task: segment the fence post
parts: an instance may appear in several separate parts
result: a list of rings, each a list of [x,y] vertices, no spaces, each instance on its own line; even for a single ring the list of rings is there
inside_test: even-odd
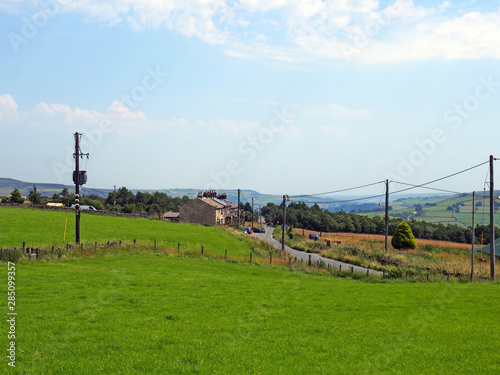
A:
[[[291,261],[292,257],[289,257],[289,261],[288,264],[291,269]]]
[[[225,259],[227,259],[227,249],[225,249]]]
[[[180,242],[178,242],[178,252],[180,249]]]
[[[272,264],[272,253],[270,253],[270,264]]]
[[[369,270],[367,268],[367,278],[369,275]]]
[[[351,266],[351,273],[355,272],[354,271],[353,266]]]
[[[252,253],[250,253],[250,264],[252,261]]]
[[[95,241],[95,249],[97,249],[97,241]]]
[[[81,251],[83,251],[84,247],[83,243],[81,243],[80,246]]]
[[[134,239],[133,242],[134,246],[136,243],[136,239]]]
[[[311,266],[312,264],[311,256],[309,253],[309,258],[308,265]]]
[[[66,244],[66,250],[69,250],[69,244]]]
[[[22,248],[24,253],[26,250],[26,242],[23,242]]]
[[[201,250],[201,254],[204,254],[204,247],[202,244]]]

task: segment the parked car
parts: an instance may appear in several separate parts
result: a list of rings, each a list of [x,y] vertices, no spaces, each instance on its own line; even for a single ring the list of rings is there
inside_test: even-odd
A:
[[[87,205],[80,205],[80,209],[81,211],[86,210],[93,211],[97,211],[97,209],[95,207]],[[76,209],[75,204],[73,204],[72,203],[71,208]]]
[[[320,240],[319,239],[319,235],[315,233],[310,233],[309,235],[309,239],[316,241]]]

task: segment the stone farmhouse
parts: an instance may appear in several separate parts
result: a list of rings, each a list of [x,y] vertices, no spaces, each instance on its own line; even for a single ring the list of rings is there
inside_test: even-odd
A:
[[[228,200],[226,194],[218,194],[213,190],[209,190],[211,191],[199,192],[197,197],[191,201],[179,207],[179,222],[194,222],[202,224],[217,224],[228,225],[238,223],[238,205]]]

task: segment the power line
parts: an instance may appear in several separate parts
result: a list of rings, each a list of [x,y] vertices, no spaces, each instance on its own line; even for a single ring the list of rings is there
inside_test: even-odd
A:
[[[439,191],[456,194],[463,194],[463,192],[458,192],[444,189],[428,187],[424,185],[423,188],[433,190]],[[391,183],[395,183],[410,186],[417,187],[421,187],[423,186],[418,185],[414,185],[412,184],[395,181],[391,181]]]
[[[454,173],[434,180],[421,184],[394,192],[391,192],[391,194],[394,194],[409,190],[427,185],[446,179],[471,170],[488,163],[490,162],[488,161],[481,163],[472,167]]]
[[[378,195],[370,196],[359,198],[344,200],[338,200],[320,201],[312,202],[308,201],[307,203],[318,204],[337,203],[342,203],[356,201],[371,199],[385,196],[385,194],[380,194]]]
[[[311,194],[297,195],[293,196],[289,196],[290,199],[294,198],[311,197],[321,195],[331,194],[336,193],[348,191],[358,189],[375,185],[381,183],[386,182],[384,181],[379,181],[377,182],[368,184],[354,187],[348,188],[332,191],[320,193]]]

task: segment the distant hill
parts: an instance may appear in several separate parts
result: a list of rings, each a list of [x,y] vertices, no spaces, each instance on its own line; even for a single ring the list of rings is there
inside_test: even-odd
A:
[[[65,186],[71,193],[74,192],[74,185],[68,185],[49,183],[40,183],[26,182],[13,179],[0,177],[0,196],[10,195],[15,188],[18,188],[22,195],[26,197],[29,193],[29,190],[33,188],[35,184],[38,192],[43,196],[50,197],[55,193],[60,193]],[[107,189],[96,189],[83,187],[82,193],[87,195],[94,194],[101,196],[106,196],[113,190]]]
[[[411,218],[433,223],[450,224],[455,224],[463,227],[472,225],[472,194],[467,194],[463,194],[427,197],[413,197],[397,199],[389,203],[392,209],[389,213],[389,217],[398,217],[407,220]],[[475,207],[475,221],[476,225],[489,225],[489,192],[482,193],[480,194],[476,192]],[[495,223],[500,226],[500,202],[495,204]],[[371,216],[384,215],[384,212],[375,211],[362,213]],[[495,191],[495,196],[499,195],[500,191]]]

